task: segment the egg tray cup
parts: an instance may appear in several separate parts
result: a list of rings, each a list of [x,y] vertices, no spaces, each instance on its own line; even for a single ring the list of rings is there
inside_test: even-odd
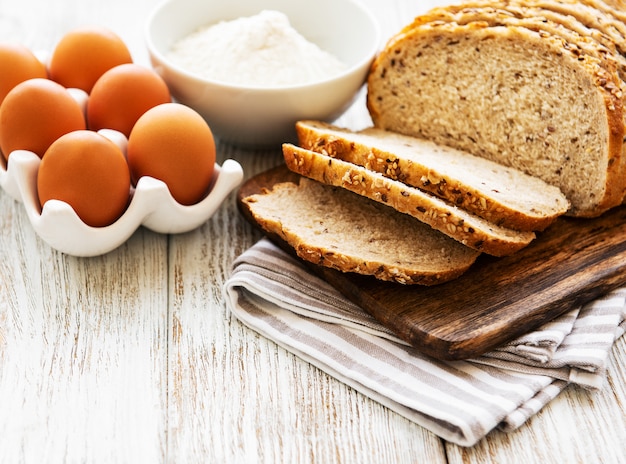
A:
[[[37,176],[41,160],[37,154],[26,150],[17,150],[12,152],[6,167],[0,163],[0,185],[5,192],[24,205],[29,220],[37,235],[51,247],[65,254],[82,257],[89,257],[105,254],[120,246],[141,226],[161,234],[173,234],[187,232],[200,226],[212,216],[227,197],[243,181],[243,169],[237,161],[228,158],[222,165],[216,164],[207,195],[198,203],[191,205],[182,205],[173,198],[167,186],[163,181],[147,176],[142,177],[131,190],[129,204],[122,216],[109,226],[93,227],[84,223],[68,203],[58,200],[49,200],[41,207],[37,192]],[[126,136],[118,132],[106,129],[98,132],[115,142],[125,153]]]

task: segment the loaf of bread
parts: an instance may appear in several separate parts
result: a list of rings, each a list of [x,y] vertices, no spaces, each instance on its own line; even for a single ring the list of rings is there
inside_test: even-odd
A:
[[[356,132],[319,121],[297,121],[296,128],[299,146],[341,160],[362,166],[390,178],[431,193],[458,207],[500,226],[523,231],[542,231],[568,210],[569,203],[561,191],[539,179],[519,171],[482,158],[428,141],[376,128],[369,128]]]
[[[522,171],[560,189],[570,202],[569,215],[592,217],[622,203],[626,186],[626,171],[622,156],[624,132],[623,83],[619,75],[619,58],[605,45],[585,40],[568,41],[565,36],[525,26],[512,20],[503,24],[483,19],[460,24],[449,18],[429,18],[419,18],[390,40],[374,62],[368,80],[367,104],[375,126],[382,129],[423,138],[467,152]]]
[[[342,271],[374,276],[378,279],[406,284],[435,285],[454,279],[463,273],[473,264],[480,253],[449,238],[408,215],[400,213],[389,207],[372,201],[341,188],[335,188],[303,177],[298,184],[287,182],[277,184],[270,190],[244,198],[242,202],[262,228],[269,234],[275,234],[291,246],[299,257],[307,261]]]
[[[502,227],[442,200],[428,193],[360,166],[289,144],[283,144],[283,154],[288,168],[292,171],[322,183],[343,188],[375,201],[385,204],[402,213],[413,216],[429,226],[471,248],[495,256],[509,255],[527,246],[536,236],[532,231],[518,231]]]

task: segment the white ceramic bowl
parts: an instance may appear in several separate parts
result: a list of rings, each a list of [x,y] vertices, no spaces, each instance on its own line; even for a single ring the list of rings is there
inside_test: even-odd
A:
[[[285,0],[238,0],[229,2],[217,0],[168,0],[156,8],[148,19],[145,32],[148,51],[153,67],[167,83],[175,99],[195,109],[205,118],[218,138],[238,145],[265,146],[292,140],[295,134],[294,126],[296,121],[302,119],[334,120],[352,104],[364,82],[370,65],[380,46],[380,30],[376,20],[357,0],[319,0],[309,1]],[[314,83],[276,88],[245,86],[213,81],[197,76],[174,64],[166,57],[173,43],[201,27],[221,21],[253,16],[263,10],[277,10],[287,15],[292,26],[307,39],[333,55],[347,65],[347,69],[335,77]]]

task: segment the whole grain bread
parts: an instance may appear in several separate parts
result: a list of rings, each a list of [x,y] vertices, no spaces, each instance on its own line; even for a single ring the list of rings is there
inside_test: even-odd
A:
[[[296,122],[296,130],[300,147],[355,164],[380,173],[390,178],[431,193],[459,207],[501,226],[518,230],[541,231],[569,209],[569,202],[558,188],[547,184],[539,179],[503,165],[425,140],[371,127],[356,132],[320,121],[305,120]]]
[[[598,10],[594,17],[582,22],[575,15],[563,13],[569,10],[573,13],[585,5],[553,2],[549,0],[505,0],[497,1],[475,0],[457,4],[435,8],[427,13],[416,18],[410,27],[440,21],[462,25],[482,21],[491,26],[514,26],[523,27],[539,33],[556,36],[567,42],[569,50],[577,55],[586,54],[593,57],[610,72],[616,70],[622,81],[626,73],[626,58],[618,51],[618,46],[624,46],[624,37],[620,31],[609,25],[610,19]],[[528,5],[535,4],[548,6],[553,3],[560,6],[552,9]],[[578,15],[583,18],[589,17],[589,12],[585,10]]]
[[[272,189],[245,198],[241,201],[249,210],[259,225],[270,234],[275,234],[291,246],[299,257],[307,261],[342,271],[374,276],[378,279],[406,284],[434,285],[446,282],[461,275],[473,264],[480,253],[462,245],[429,227],[408,215],[400,213],[387,206],[374,202],[341,188],[337,188],[302,178],[299,183],[285,182],[274,185]]]
[[[536,237],[533,231],[519,231],[499,226],[426,192],[389,178],[379,173],[360,166],[290,144],[283,144],[283,154],[288,168],[292,171],[322,183],[342,188],[391,207],[400,212],[411,216],[468,247],[495,256],[503,256],[511,254],[527,246]]]
[[[605,45],[613,46],[623,53],[625,49],[626,24],[615,16],[615,10],[598,0],[469,0],[442,8],[455,13],[469,8],[478,9],[493,8],[502,9],[513,13],[519,18],[532,19],[546,18],[552,21],[558,22],[581,33],[580,25],[584,26],[591,33],[602,40],[609,39],[610,43]],[[415,18],[419,21],[428,14]],[[434,8],[432,12],[440,9]]]
[[[515,25],[491,25],[483,20],[462,24],[446,20],[411,24],[390,40],[373,64],[368,80],[367,105],[376,127],[426,139],[464,151],[525,172],[559,188],[572,204],[568,214],[579,216],[595,216],[623,202],[626,179],[621,161],[624,130],[624,114],[620,78],[611,61],[580,50],[578,46],[556,35]]]
[[[594,57],[609,72],[617,71],[619,88],[623,107],[626,97],[626,58],[624,54],[626,25],[601,11],[573,0],[501,0],[497,1],[473,0],[461,4],[432,9],[430,12],[415,19],[413,25],[425,24],[435,21],[453,22],[457,24],[465,25],[474,22],[482,21],[492,26],[514,26],[523,27],[542,34],[551,34],[565,40],[570,51],[574,51],[579,56],[586,55]],[[621,164],[621,178],[626,179],[626,143],[622,143]]]

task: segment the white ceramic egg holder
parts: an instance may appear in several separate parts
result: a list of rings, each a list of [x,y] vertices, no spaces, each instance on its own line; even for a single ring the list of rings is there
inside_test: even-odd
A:
[[[11,153],[7,169],[0,163],[0,186],[5,192],[24,205],[29,220],[38,236],[53,248],[69,255],[85,257],[101,255],[121,246],[141,225],[155,232],[166,234],[183,233],[197,228],[211,217],[226,198],[243,181],[243,169],[237,161],[231,159],[225,160],[221,167],[217,162],[207,196],[196,204],[187,206],[176,202],[165,183],[152,177],[141,177],[130,193],[131,198],[125,213],[113,224],[103,227],[94,227],[86,225],[67,202],[56,200],[47,201],[41,208],[37,192],[37,174],[41,160],[37,154],[24,150],[17,150]],[[121,133],[113,130],[105,129],[98,132],[113,141],[126,154],[127,138]],[[77,89],[69,89],[84,110],[88,95]]]

